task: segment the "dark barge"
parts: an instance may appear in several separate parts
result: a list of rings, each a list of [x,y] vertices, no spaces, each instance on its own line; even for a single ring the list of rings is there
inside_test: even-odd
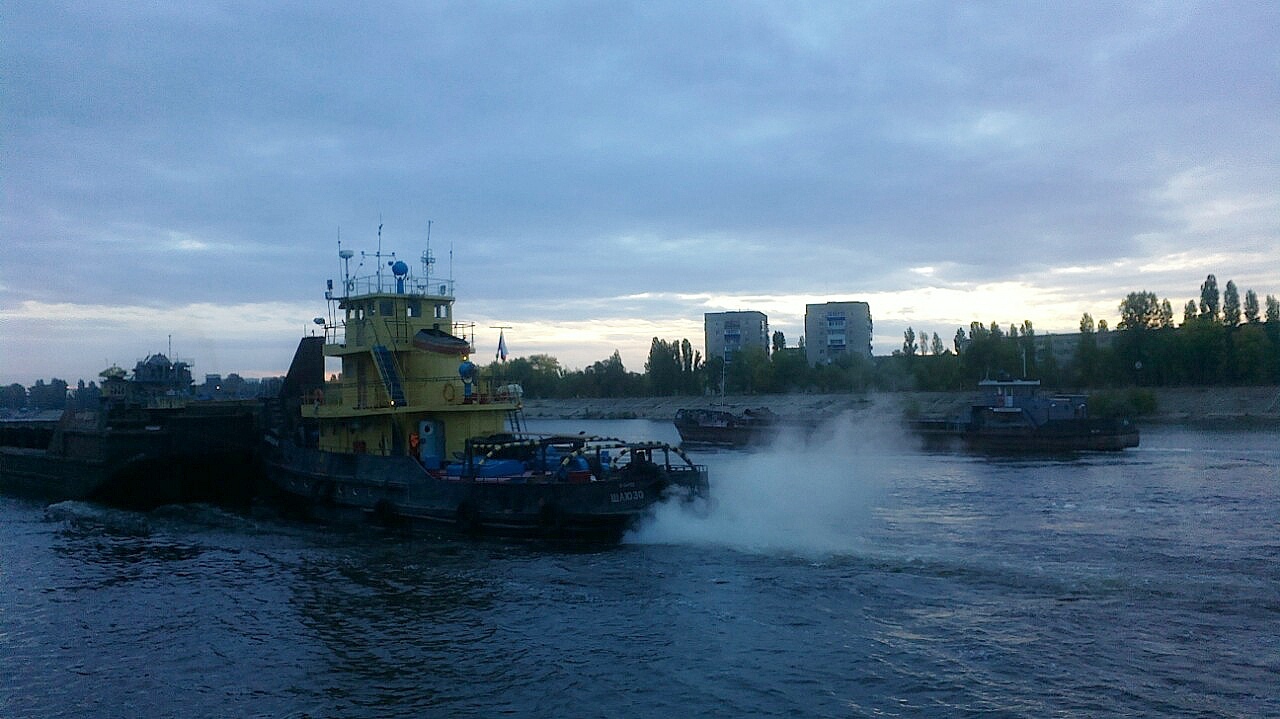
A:
[[[1041,394],[1039,380],[1001,380],[980,381],[981,394],[962,415],[948,418],[922,418],[909,421],[909,427],[923,440],[926,447],[935,449],[960,448],[997,453],[1053,453],[1083,451],[1116,451],[1139,446],[1139,429],[1127,419],[1088,417],[1087,395],[1057,393]]]
[[[104,394],[97,408],[12,417],[0,421],[0,491],[51,501],[90,500],[123,507],[146,509],[167,504],[191,502],[248,505],[259,481],[257,454],[261,436],[259,400],[195,402],[187,393],[159,391],[144,379],[162,364],[172,366],[163,355],[152,355],[138,365],[134,379],[126,379],[124,371],[115,367],[102,372]]]

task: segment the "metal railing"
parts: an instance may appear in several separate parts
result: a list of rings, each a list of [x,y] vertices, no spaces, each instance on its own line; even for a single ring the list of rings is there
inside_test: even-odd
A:
[[[380,277],[375,275],[348,278],[344,283],[344,297],[377,294],[400,294],[418,297],[434,297],[454,299],[454,281],[450,279],[428,278],[424,280],[411,276],[400,280],[388,271]]]
[[[380,323],[389,330],[387,338],[392,349],[401,349],[411,341],[416,333],[415,327],[420,323],[420,318],[384,317],[364,317],[366,318],[327,324],[324,328],[326,344],[353,344],[361,346],[378,344],[383,337],[377,326]],[[453,321],[448,330],[457,337],[466,339],[465,329],[472,324]]]
[[[360,393],[357,381],[344,379],[334,382],[327,382],[322,393],[313,403],[324,406],[357,409],[387,409],[393,406],[384,391],[365,392],[365,402],[359,402]],[[406,406],[411,409],[422,407],[413,403],[414,398],[436,396],[447,406],[460,406],[466,404],[461,380],[455,376],[444,376],[401,381],[409,402]],[[481,405],[510,403],[519,405],[522,394],[512,391],[508,383],[493,381],[473,390],[470,404]],[[380,380],[375,386],[382,389]]]

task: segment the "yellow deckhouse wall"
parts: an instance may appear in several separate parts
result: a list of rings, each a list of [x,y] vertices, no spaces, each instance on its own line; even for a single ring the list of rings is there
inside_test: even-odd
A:
[[[463,357],[415,348],[412,340],[419,330],[432,329],[452,333],[451,298],[446,296],[391,294],[383,293],[348,298],[340,303],[345,317],[338,325],[326,328],[325,355],[341,359],[342,375],[329,383],[311,407],[304,407],[302,411],[320,420],[319,448],[330,452],[384,454],[406,452],[409,434],[416,431],[420,420],[436,421],[444,432],[446,456],[462,451],[466,438],[503,431],[506,413],[516,408],[512,403],[463,404],[464,386],[457,369]],[[374,347],[386,347],[394,361],[406,402],[396,407],[374,359]]]

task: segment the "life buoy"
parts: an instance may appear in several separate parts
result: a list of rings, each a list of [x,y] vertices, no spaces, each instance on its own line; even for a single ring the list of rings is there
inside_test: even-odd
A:
[[[453,402],[456,396],[456,390],[451,382],[446,382],[443,387],[442,394],[446,402]]]

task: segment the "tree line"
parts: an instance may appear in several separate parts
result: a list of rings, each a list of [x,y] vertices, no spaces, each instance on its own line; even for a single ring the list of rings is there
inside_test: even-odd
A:
[[[1215,276],[1210,274],[1200,288],[1200,300],[1186,303],[1181,323],[1175,322],[1171,302],[1147,291],[1131,292],[1118,305],[1120,318],[1115,328],[1085,312],[1080,319],[1079,334],[1047,336],[1041,342],[1031,321],[1009,324],[971,322],[968,328],[958,328],[949,345],[938,335],[906,329],[902,347],[888,356],[843,355],[829,364],[808,365],[802,337],[798,347],[787,347],[783,333],[773,332],[770,353],[756,347],[739,351],[729,363],[718,357],[702,358],[688,340],[669,341],[653,337],[643,373],[626,371],[618,354],[581,370],[566,370],[550,355],[537,355],[488,366],[485,373],[523,386],[526,395],[539,398],[665,396],[680,395],[921,390],[942,391],[973,388],[980,379],[1004,376],[1038,379],[1051,388],[1092,389],[1143,386],[1280,385],[1280,300],[1268,294],[1263,304],[1252,289],[1241,296],[1232,280],[1220,292]]]
[[[537,398],[589,398],[806,392],[824,393],[908,390],[942,391],[973,388],[978,380],[1005,375],[1040,380],[1050,388],[1103,388],[1143,386],[1280,385],[1280,301],[1272,294],[1261,303],[1253,289],[1241,295],[1231,280],[1221,292],[1212,273],[1200,287],[1200,299],[1186,302],[1180,322],[1176,322],[1171,302],[1147,291],[1131,292],[1118,304],[1120,318],[1115,328],[1085,312],[1076,335],[1053,335],[1039,342],[1031,321],[1007,325],[976,322],[957,330],[949,347],[940,336],[906,328],[902,347],[888,356],[867,357],[850,352],[828,364],[808,365],[803,337],[797,347],[787,347],[783,332],[773,332],[770,352],[757,347],[740,351],[728,362],[718,357],[703,358],[688,339],[671,341],[653,337],[643,372],[627,371],[618,352],[579,371],[564,369],[556,358],[542,353],[483,366],[482,378],[495,384],[520,383],[526,396]],[[96,402],[96,386],[82,382],[70,393],[66,382],[56,379],[26,388],[17,383],[3,388],[0,406],[9,409],[58,409]]]
[[[14,412],[22,410],[41,411],[72,409],[77,411],[98,408],[103,389],[91,381],[87,383],[81,378],[73,390],[64,379],[54,378],[47,382],[40,378],[30,388],[16,382],[0,388],[0,410]],[[192,389],[197,399],[248,399],[258,396],[259,390],[268,387],[267,383],[255,384],[242,378],[237,373],[230,373],[214,387],[207,385],[194,385]]]

